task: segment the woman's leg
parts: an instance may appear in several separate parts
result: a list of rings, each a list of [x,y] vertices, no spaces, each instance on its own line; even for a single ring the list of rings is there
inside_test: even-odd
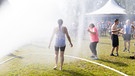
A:
[[[60,70],[62,70],[62,68],[64,61],[64,51],[60,51],[60,64],[61,62],[60,66]]]
[[[59,51],[59,47],[55,47],[55,64],[54,69],[56,69],[58,65],[58,59]]]
[[[93,45],[93,52],[96,57],[97,57],[97,52],[96,48],[97,46],[97,42],[94,42]]]
[[[60,70],[62,70],[62,68],[64,61],[64,54],[65,48],[66,46],[62,47],[60,49],[60,64],[61,62],[60,66]]]
[[[90,49],[92,53],[92,56],[94,56],[93,47],[93,42],[91,42],[90,45]]]

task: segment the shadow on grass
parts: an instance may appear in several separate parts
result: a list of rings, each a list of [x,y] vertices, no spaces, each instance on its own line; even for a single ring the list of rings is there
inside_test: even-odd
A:
[[[59,76],[95,76],[95,75],[89,72],[85,72],[84,70],[78,71],[78,69],[76,70],[69,70],[65,69],[61,70],[57,69],[55,70],[41,69],[37,68],[39,69],[35,68],[33,68],[39,71],[43,71],[47,74],[52,76],[52,75],[56,76],[54,75]]]
[[[10,53],[8,56],[9,56],[22,59],[23,57],[15,55],[15,54]]]
[[[130,58],[130,56],[124,56],[119,58],[124,58],[130,60],[135,60],[135,59]],[[133,56],[132,54],[131,56]]]
[[[102,44],[111,45],[111,43],[99,42],[99,44]]]
[[[111,58],[110,60],[100,59],[98,60],[100,61],[109,63],[119,66],[123,66],[127,67],[128,65],[122,62],[115,61],[111,61]]]
[[[80,72],[79,72],[72,70],[62,70],[62,72],[67,73],[69,74],[67,75],[74,76],[95,76],[95,75],[89,72],[90,73],[84,73],[85,71],[81,70],[83,71]],[[82,72],[83,72],[82,74],[81,72]]]

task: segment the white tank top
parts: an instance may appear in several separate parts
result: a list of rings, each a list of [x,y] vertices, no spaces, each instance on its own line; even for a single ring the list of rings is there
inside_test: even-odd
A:
[[[65,40],[65,34],[62,30],[62,26],[61,28],[60,26],[56,34],[55,46],[58,47],[62,47],[66,45]]]

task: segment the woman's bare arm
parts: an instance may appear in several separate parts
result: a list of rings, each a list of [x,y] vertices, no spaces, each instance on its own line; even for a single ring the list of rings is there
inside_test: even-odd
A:
[[[64,31],[69,42],[71,46],[72,48],[73,46],[73,45],[71,41],[71,39],[69,35],[66,27],[64,27]]]
[[[50,48],[51,44],[52,41],[56,32],[56,27],[53,31],[53,33],[51,37],[50,42],[48,48]]]

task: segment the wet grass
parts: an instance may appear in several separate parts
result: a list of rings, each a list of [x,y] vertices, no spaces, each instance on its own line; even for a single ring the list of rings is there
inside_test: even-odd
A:
[[[18,59],[16,59],[12,61],[10,65],[11,65],[13,66],[9,66],[9,68],[10,70],[4,73],[0,73],[0,76],[98,76],[102,75],[106,76],[111,75],[116,76],[120,76],[120,75],[116,73],[105,68],[101,67],[97,65],[92,64],[87,62],[80,61],[76,61],[67,63],[65,63],[62,71],[59,70],[59,67],[57,70],[53,70],[52,67],[49,66],[53,66],[51,64],[47,65],[41,64],[26,64],[24,65],[23,63],[23,65],[19,63],[18,64]]]
[[[87,62],[70,58],[66,57],[65,56],[65,61],[62,72],[59,69],[59,67],[57,70],[53,70],[54,62],[54,56],[44,55],[48,51],[51,53],[54,53],[53,49],[48,50],[47,48],[48,47],[42,48],[41,48],[34,46],[29,46],[29,47],[21,49],[21,51],[13,53],[13,54],[17,55],[15,59],[12,60],[1,65],[0,66],[0,76],[121,76],[121,75],[115,72],[100,66]],[[103,37],[101,38],[97,48],[98,52],[99,60],[93,60],[93,61],[106,65],[122,72],[130,76],[134,76],[135,74],[134,67],[135,69],[135,64],[134,62],[135,60],[129,58],[130,55],[133,55],[130,53],[121,51],[124,49],[123,46],[123,41],[121,37],[120,38],[119,57],[115,57],[110,56],[111,48],[111,40],[107,37]],[[89,57],[91,54],[90,50],[89,49],[89,40],[86,39],[81,42],[81,46],[76,43],[75,43],[76,41],[74,40],[74,48],[69,48],[69,46],[68,45],[65,54],[78,56],[84,58],[91,60]],[[134,52],[135,47],[133,46],[134,42],[134,40],[132,40],[131,43],[131,52]],[[29,55],[23,55],[21,58],[17,56],[22,54],[29,54]],[[41,53],[41,55],[39,54],[30,54],[28,53]],[[6,58],[11,57],[15,55],[10,55],[12,56],[7,56]]]

